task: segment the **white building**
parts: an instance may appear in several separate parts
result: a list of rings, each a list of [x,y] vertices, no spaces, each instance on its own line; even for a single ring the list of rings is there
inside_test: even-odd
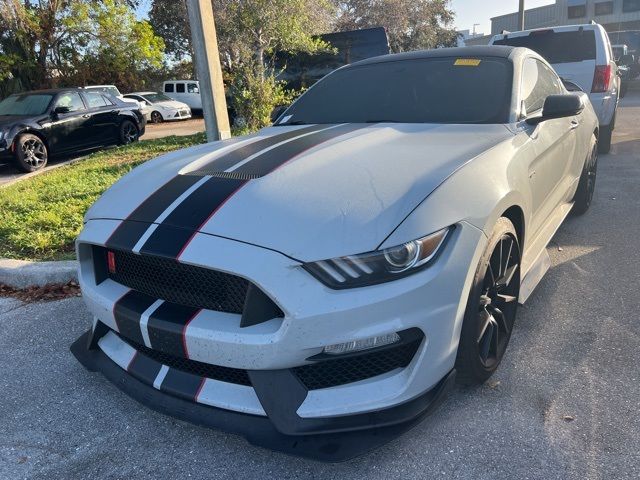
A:
[[[525,29],[539,28],[544,27],[588,23],[592,20],[602,25],[609,31],[632,30],[640,30],[640,0],[556,0],[556,4],[525,10]],[[499,34],[504,30],[511,31],[518,31],[518,12],[513,13],[492,18],[492,35]]]

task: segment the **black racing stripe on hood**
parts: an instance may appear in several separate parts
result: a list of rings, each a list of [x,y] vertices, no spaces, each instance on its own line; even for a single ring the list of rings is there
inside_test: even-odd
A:
[[[240,147],[199,167],[198,170],[188,173],[188,175],[196,175],[201,171],[203,177],[207,171],[213,171],[222,172],[232,167],[245,159],[277,144],[294,138],[298,136],[317,131],[327,127],[326,125],[312,125],[310,126],[288,131],[284,133],[274,135],[261,140],[256,141]]]
[[[152,223],[183,193],[199,181],[199,177],[181,176],[175,176],[146,199],[127,217],[126,221],[122,222],[112,234],[106,243],[106,247],[116,249],[131,250],[148,228],[148,223]]]
[[[323,143],[349,133],[359,130],[368,126],[360,124],[345,124],[333,128],[329,128],[325,125],[326,130],[294,140],[266,152],[260,155],[253,160],[233,171],[233,172],[248,175],[264,176],[283,165],[297,156],[310,149]]]
[[[212,177],[207,180],[184,199],[162,222],[149,237],[141,248],[139,253],[172,258],[178,258],[190,242],[195,232],[199,231],[224,204],[231,197],[250,180],[239,178]],[[294,137],[304,134],[303,129],[296,130],[293,139],[258,156],[233,172],[260,176],[264,176],[306,151],[325,142],[366,127],[362,124],[347,124],[332,127],[327,125],[321,126],[322,130],[299,138]],[[133,248],[142,234],[140,234],[128,249]],[[135,226],[129,227],[123,229],[137,230]],[[242,161],[241,157],[236,157],[236,161]],[[249,152],[245,151],[244,156]]]
[[[140,252],[144,254],[149,254],[172,258],[178,257],[183,248],[187,244],[194,232],[198,230],[236,191],[244,185],[247,181],[212,177],[190,195],[166,218],[143,245]]]

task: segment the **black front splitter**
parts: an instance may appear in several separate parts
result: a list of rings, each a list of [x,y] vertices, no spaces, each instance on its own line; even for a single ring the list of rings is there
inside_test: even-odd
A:
[[[90,333],[88,331],[71,345],[71,351],[80,363],[90,371],[101,373],[127,395],[155,411],[201,426],[217,429],[244,437],[252,444],[258,446],[292,455],[324,462],[342,462],[366,453],[391,441],[410,429],[435,410],[442,401],[455,380],[455,371],[450,372],[436,387],[420,397],[400,405],[371,414],[372,428],[336,433],[301,435],[286,435],[277,430],[271,420],[267,417],[240,413],[208,406],[174,397],[153,388],[131,376],[112,361],[99,349],[86,349]],[[415,414],[411,419],[396,424],[376,427],[375,416],[404,418],[408,415]],[[348,422],[349,417],[338,417]]]

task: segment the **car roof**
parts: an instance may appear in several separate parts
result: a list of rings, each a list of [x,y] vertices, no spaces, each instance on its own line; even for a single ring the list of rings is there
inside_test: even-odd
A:
[[[353,63],[345,68],[352,66],[365,65],[406,60],[453,57],[459,57],[463,58],[480,56],[487,57],[510,58],[516,47],[506,46],[475,46],[473,47],[464,47],[444,48],[428,50],[422,50],[379,56]]]
[[[159,92],[151,91],[145,91],[141,92],[132,92],[124,95],[139,95],[139,96],[151,94],[156,94]]]
[[[192,82],[199,83],[199,81],[198,80],[186,79],[176,79],[172,80],[167,80],[162,83],[184,82]]]
[[[594,23],[590,23],[588,24],[557,26],[542,27],[540,28],[501,33],[493,36],[493,39],[505,38],[523,36],[528,35],[533,32],[553,31],[555,33],[586,30],[593,31],[603,31],[604,29],[600,24]]]
[[[69,87],[67,88],[62,88],[44,89],[34,90],[22,92],[17,92],[16,95],[31,94],[55,94],[72,91],[80,92],[83,89],[76,87]]]
[[[115,85],[111,84],[107,85],[88,85],[81,88],[87,89],[96,88],[112,87],[115,87]]]

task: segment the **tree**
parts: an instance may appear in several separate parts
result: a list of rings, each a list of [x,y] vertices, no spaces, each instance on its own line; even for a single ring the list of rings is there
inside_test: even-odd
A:
[[[457,34],[453,27],[454,13],[450,8],[450,0],[337,0],[338,16],[336,27],[338,31],[358,29],[381,26],[386,28],[392,51],[396,52],[452,46],[456,44]]]
[[[251,130],[267,125],[272,108],[290,99],[290,93],[286,92],[283,85],[275,79],[277,73],[273,66],[273,55],[279,51],[295,52],[300,51],[312,53],[328,46],[312,35],[330,31],[332,21],[335,17],[333,7],[329,0],[212,0],[214,10],[221,61],[233,109],[244,121],[242,125]],[[153,0],[150,15],[150,22],[156,34],[161,35],[174,59],[183,59],[190,54],[190,34],[184,0]]]
[[[149,22],[153,29],[155,34],[163,38],[165,45],[165,50],[166,54],[171,56],[174,60],[181,61],[188,57],[192,57],[191,40],[191,36],[185,0],[155,0],[151,5],[149,13]]]
[[[50,87],[56,85],[82,85],[88,83],[118,83],[126,89],[140,84],[140,73],[146,70],[161,67],[163,58],[163,43],[161,38],[154,35],[150,25],[144,21],[138,21],[130,4],[125,0],[0,0],[0,92],[5,94],[11,91]]]

